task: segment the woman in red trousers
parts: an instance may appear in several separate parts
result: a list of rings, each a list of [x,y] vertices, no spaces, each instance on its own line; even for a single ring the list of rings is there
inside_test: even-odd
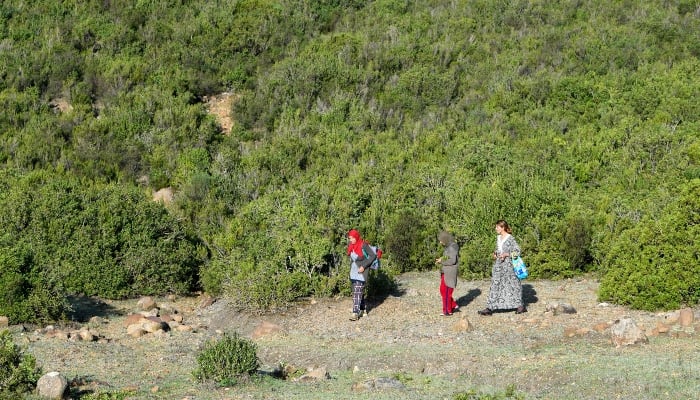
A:
[[[443,231],[438,235],[439,243],[445,247],[442,257],[436,259],[436,263],[442,265],[440,291],[442,299],[442,316],[450,316],[460,308],[453,298],[454,289],[456,288],[458,271],[459,255],[459,247],[454,238],[450,233]]]

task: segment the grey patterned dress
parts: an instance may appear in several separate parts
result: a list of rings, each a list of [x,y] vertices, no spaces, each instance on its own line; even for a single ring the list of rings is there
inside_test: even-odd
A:
[[[487,302],[487,307],[492,310],[514,309],[524,305],[522,297],[522,287],[521,282],[515,275],[510,257],[506,257],[502,262],[498,257],[494,262],[492,270],[492,276],[490,289]],[[514,238],[509,235],[502,244],[502,248],[500,252],[512,254],[516,253],[520,254],[520,248]],[[499,253],[498,244],[495,251]]]

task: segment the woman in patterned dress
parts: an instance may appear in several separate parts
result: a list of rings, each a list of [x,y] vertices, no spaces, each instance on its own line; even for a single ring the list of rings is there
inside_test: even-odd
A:
[[[516,314],[520,314],[527,311],[524,304],[522,296],[522,286],[520,281],[515,274],[511,261],[511,256],[515,256],[520,255],[520,248],[511,234],[513,232],[505,220],[500,220],[495,223],[495,228],[497,235],[496,248],[493,254],[494,262],[492,270],[492,276],[490,289],[487,301],[487,307],[477,313],[485,316],[492,315],[493,311],[498,310],[510,310],[515,309]]]

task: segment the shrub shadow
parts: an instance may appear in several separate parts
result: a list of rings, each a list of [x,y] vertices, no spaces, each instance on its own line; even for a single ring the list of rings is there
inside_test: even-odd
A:
[[[399,297],[405,294],[405,290],[399,287],[399,285],[395,278],[391,276],[381,269],[371,271],[369,281],[367,298],[366,299],[367,307],[371,309],[376,308],[382,304],[389,296]]]
[[[95,394],[107,389],[111,387],[108,383],[96,380],[93,376],[77,376],[69,381],[67,392],[69,396],[67,398],[79,400],[85,398],[94,398]]]
[[[67,314],[69,320],[77,322],[87,322],[92,317],[107,317],[111,316],[122,315],[123,313],[100,299],[95,297],[79,296],[68,296],[67,299],[70,309]]]

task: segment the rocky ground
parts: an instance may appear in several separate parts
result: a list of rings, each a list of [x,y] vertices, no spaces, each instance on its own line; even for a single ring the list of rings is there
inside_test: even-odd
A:
[[[593,279],[554,281],[527,280],[523,286],[529,312],[518,316],[512,312],[497,313],[487,318],[475,313],[484,306],[490,281],[460,281],[455,294],[461,310],[450,317],[440,316],[439,277],[433,272],[401,274],[398,292],[371,300],[369,314],[356,322],[349,321],[351,298],[305,300],[283,313],[260,315],[237,312],[223,298],[211,302],[204,296],[183,298],[155,299],[162,314],[179,316],[172,330],[135,333],[127,330],[128,315],[140,310],[137,301],[101,301],[93,299],[76,299],[75,323],[65,327],[11,327],[18,343],[35,356],[45,372],[58,371],[71,381],[71,396],[76,399],[90,392],[127,391],[130,399],[444,399],[450,399],[459,392],[502,393],[510,387],[527,398],[548,399],[694,399],[700,391],[700,308],[684,312],[649,313],[597,302],[598,283]],[[261,382],[222,388],[195,382],[191,374],[197,365],[196,357],[204,342],[220,337],[223,332],[235,332],[256,342],[262,374],[285,368],[290,379],[265,379]],[[616,321],[630,318],[647,338],[631,345],[619,345],[611,335]]]

